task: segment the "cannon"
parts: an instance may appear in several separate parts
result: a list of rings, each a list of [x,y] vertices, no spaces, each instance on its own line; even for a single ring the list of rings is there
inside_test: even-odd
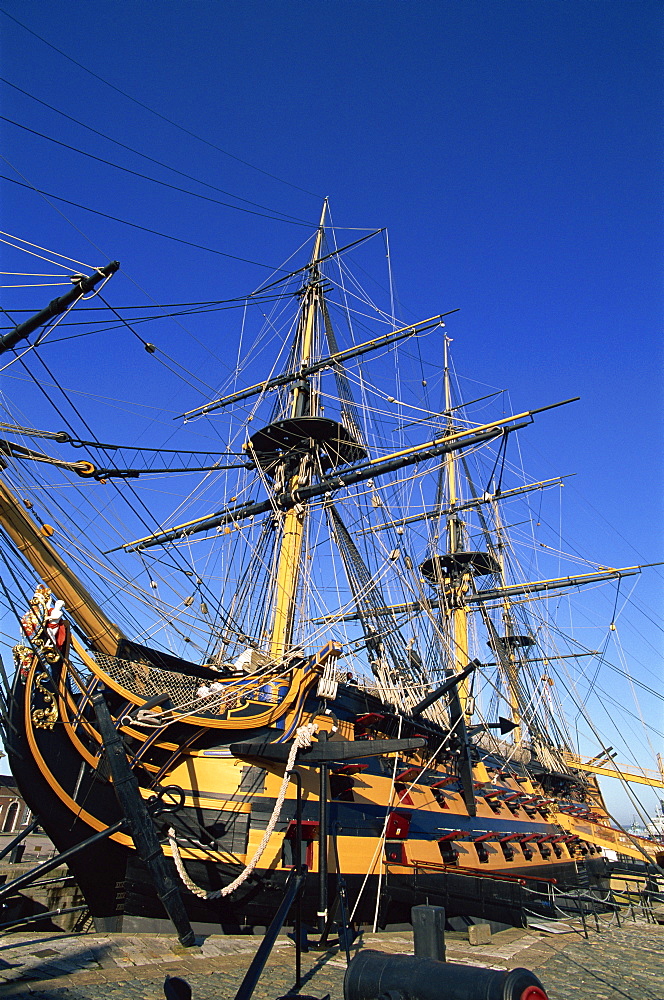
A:
[[[406,955],[393,955],[367,949],[356,955],[349,965],[344,978],[344,1000],[549,1000],[540,980],[530,971],[520,968],[509,971],[461,965]]]

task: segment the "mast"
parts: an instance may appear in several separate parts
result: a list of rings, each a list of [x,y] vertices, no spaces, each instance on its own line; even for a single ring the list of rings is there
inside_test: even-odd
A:
[[[451,584],[447,591],[452,606],[451,631],[453,669],[455,673],[461,672],[468,663],[468,609],[463,596],[468,587],[468,576],[454,560],[455,553],[463,549],[463,524],[456,510],[458,503],[456,457],[451,451],[445,457],[444,465],[447,490],[448,509],[447,522],[447,550],[453,570]],[[449,361],[449,348],[450,338],[446,335],[444,339],[444,377],[445,411],[447,419],[446,428],[448,435],[454,431]],[[458,684],[458,692],[461,709],[464,715],[468,715],[469,699],[469,680],[465,679]]]
[[[121,628],[111,622],[75,574],[29,516],[20,502],[6,485],[0,481],[0,524],[41,579],[53,592],[57,598],[64,601],[67,612],[86,634],[92,646],[97,650],[115,657],[124,638]]]
[[[436,507],[442,517],[444,512],[446,529],[446,552],[431,554],[420,566],[421,573],[439,593],[438,605],[450,640],[452,669],[457,674],[465,669],[470,659],[468,631],[469,599],[475,592],[470,592],[472,577],[489,575],[500,571],[500,565],[491,551],[471,551],[466,548],[465,525],[458,513],[467,505],[459,494],[457,482],[457,456],[451,449],[445,455]],[[444,342],[444,383],[446,427],[445,432],[448,440],[459,434],[454,423],[449,361],[449,339],[446,335]],[[456,695],[462,717],[467,718],[473,714],[472,700],[469,695],[469,681],[465,679],[459,682]],[[446,503],[445,511],[441,510],[444,495]]]
[[[519,661],[515,651],[520,647],[534,644],[530,636],[517,635],[514,629],[511,600],[507,594],[503,597],[502,614],[504,629],[504,637],[499,637],[492,629],[492,642],[498,647],[495,651],[499,661],[504,668],[507,682],[507,694],[512,720],[515,724],[513,739],[515,744],[520,743],[522,738],[521,719],[521,704],[518,673]],[[498,542],[498,556],[501,567],[501,581],[505,582],[504,544],[502,538],[502,527],[498,505],[494,500],[493,506]]]
[[[278,660],[284,657],[292,641],[295,606],[307,509],[305,504],[299,504],[286,512],[283,523],[281,543],[276,572],[276,599],[269,650],[271,658]],[[320,294],[320,271],[316,263],[321,253],[327,204],[325,199],[311,259],[308,283],[303,294],[302,309],[297,336],[300,368],[306,367],[311,360],[316,320]],[[304,378],[291,387],[290,420],[296,422],[299,418],[316,415],[317,401],[312,398],[310,383]],[[296,466],[287,456],[283,459],[281,473],[277,478],[284,480],[288,477],[291,491],[309,483],[312,469],[309,454],[296,453]]]

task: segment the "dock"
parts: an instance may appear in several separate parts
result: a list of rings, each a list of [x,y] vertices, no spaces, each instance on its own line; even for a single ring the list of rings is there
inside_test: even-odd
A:
[[[25,1000],[162,1000],[165,975],[182,977],[191,985],[194,1000],[233,1000],[261,937],[214,935],[198,938],[195,947],[183,949],[174,936],[51,932],[31,931],[8,932],[0,938],[0,997]],[[487,943],[472,945],[463,932],[445,933],[448,962],[504,969],[526,967],[540,978],[551,1000],[664,1000],[664,925],[641,918],[621,920],[619,927],[614,917],[601,919],[598,930],[588,928],[587,939],[579,922],[570,921],[554,927],[500,930]],[[346,958],[336,945],[324,952],[309,951],[302,956],[303,981],[298,994],[309,997],[342,1000]],[[294,983],[294,943],[288,935],[281,935],[253,995],[253,1000],[275,1000],[288,994]],[[352,945],[352,955],[362,948],[412,955],[414,939],[409,929],[376,934],[363,932]]]

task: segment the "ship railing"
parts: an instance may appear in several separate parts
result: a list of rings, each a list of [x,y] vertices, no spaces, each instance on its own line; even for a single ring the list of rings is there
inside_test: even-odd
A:
[[[597,932],[601,929],[600,917],[608,912],[620,927],[622,914],[627,910],[635,923],[638,913],[649,923],[658,923],[658,911],[664,903],[664,893],[661,889],[662,876],[656,874],[643,886],[637,884],[644,881],[644,875],[632,875],[631,879],[639,886],[633,889],[612,887],[606,890],[590,890],[572,891],[556,886],[551,886],[548,891],[549,900],[560,915],[559,920],[570,920],[570,909],[581,920],[584,936],[588,937],[586,920],[587,916],[592,916]],[[619,877],[624,880],[629,880],[631,876],[620,873]],[[526,887],[525,892],[534,892],[530,887]]]
[[[636,920],[635,912],[640,912],[648,923],[659,923],[656,906],[659,910],[664,902],[664,893],[654,893],[647,890],[639,890],[622,889],[613,891],[613,895],[621,904],[623,908],[629,908],[632,919]]]
[[[633,918],[638,909],[648,922],[657,922],[656,908],[659,912],[664,904],[664,876],[654,869],[654,866],[631,861],[627,863],[615,862],[611,864],[610,872],[611,878],[619,880],[624,885],[610,887],[613,895],[624,907],[628,907]]]
[[[399,868],[409,868],[414,870],[416,874],[420,871],[424,873],[431,872],[439,872],[465,876],[526,886],[530,882],[548,885],[556,885],[556,880],[538,876],[522,875],[518,876],[500,873],[493,873],[478,868],[464,867],[429,861],[413,861],[411,862],[386,862],[386,869]]]
[[[592,916],[597,933],[601,930],[600,915],[609,912],[612,922],[615,916],[617,924],[621,927],[620,912],[620,904],[614,899],[611,890],[599,890],[595,891],[567,889],[556,885],[549,885],[545,894],[541,890],[527,886],[523,891],[532,895],[533,899],[543,899],[545,895],[552,911],[558,915],[548,919],[555,923],[562,923],[571,919],[581,920],[583,936],[588,939],[587,917]],[[528,916],[539,917],[537,913],[524,906],[524,911]]]
[[[507,885],[520,886],[526,897],[530,896],[534,904],[538,902],[546,905],[541,907],[558,916],[545,917],[548,922],[555,923],[579,919],[582,928],[577,932],[588,938],[587,917],[593,918],[597,932],[601,931],[600,916],[608,912],[621,927],[621,912],[627,904],[616,898],[617,894],[610,889],[593,892],[586,889],[572,890],[559,886],[555,878],[525,875],[512,875],[427,861],[423,862],[409,862],[386,864],[386,870],[407,868],[424,874],[435,872],[465,877],[471,880],[482,880]],[[654,922],[652,901],[642,892],[640,898],[632,903],[630,912],[635,920],[635,905],[640,908],[648,922]],[[522,909],[524,916],[542,920],[542,913],[530,908],[525,901]]]

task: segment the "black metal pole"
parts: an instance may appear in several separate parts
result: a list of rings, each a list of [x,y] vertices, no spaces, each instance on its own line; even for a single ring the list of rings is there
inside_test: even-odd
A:
[[[341,827],[338,820],[334,828],[334,833],[332,842],[334,851],[335,863],[337,874],[337,887],[339,907],[341,912],[341,929],[339,935],[340,941],[343,945],[346,954],[347,964],[350,964],[351,959],[350,952],[350,945],[353,939],[352,930],[349,924],[347,914],[348,910],[347,903],[348,903],[347,896],[345,879],[341,871],[338,846],[338,837]]]
[[[41,921],[55,917],[88,910],[87,904],[83,905],[79,905],[74,907],[62,908],[22,917],[11,921],[0,924],[0,930],[4,930],[27,923]]]
[[[326,764],[320,763],[319,788],[319,857],[318,861],[319,871],[319,892],[318,925],[321,936],[324,934],[327,922],[328,896],[327,878],[328,874],[327,857],[328,838],[327,831],[328,819],[327,798],[328,768]],[[319,741],[327,741],[327,733],[322,731],[319,735]]]
[[[275,941],[283,925],[287,915],[296,897],[300,895],[306,876],[306,872],[300,872],[294,867],[289,877],[284,897],[248,969],[236,995],[235,1000],[250,1000],[256,985],[271,952]]]
[[[467,665],[463,670],[448,679],[441,685],[419,702],[412,710],[410,714],[412,719],[421,715],[424,711],[427,708],[467,677],[481,664],[478,660],[474,660]]]
[[[150,872],[157,894],[176,930],[181,944],[187,948],[195,944],[195,935],[191,927],[177,883],[169,871],[153,821],[140,794],[136,777],[129,766],[121,736],[114,726],[102,689],[96,690],[92,700],[102,741],[113,780],[114,790],[125,818],[138,855]]]
[[[340,874],[338,882],[338,887],[339,905],[341,913],[341,931],[339,936],[343,939],[342,941],[345,953],[348,966],[351,962],[350,947],[352,936],[352,930],[348,922],[347,909],[347,899],[345,879]]]
[[[41,311],[0,338],[0,354],[13,347],[22,340],[28,337],[30,333],[42,326],[51,318],[64,312],[66,308],[74,303],[86,293],[94,288],[102,279],[110,276],[119,269],[119,262],[114,261],[96,270],[93,275],[81,277],[69,292],[53,300]]]
[[[302,861],[302,785],[301,776],[297,771],[293,771],[291,775],[296,784],[296,822],[295,841],[296,861],[298,873],[306,877],[307,867]],[[296,952],[295,959],[295,990],[299,990],[301,983],[302,926],[302,910],[301,901],[302,895],[300,891],[297,895],[294,923],[295,945]]]
[[[471,755],[471,744],[467,733],[466,720],[457,685],[453,685],[449,692],[449,711],[451,727],[459,743],[458,767],[462,794],[469,816],[475,816],[477,811]],[[464,669],[469,670],[470,664]],[[477,665],[477,661],[472,661]]]
[[[41,863],[29,872],[0,887],[0,900],[26,885],[31,884],[39,879],[41,875],[55,869],[82,850],[119,831],[125,827],[125,820],[121,819],[109,827],[95,834],[59,855]]]
[[[16,846],[39,826],[39,820],[35,819],[31,824],[22,831],[14,838],[10,842],[0,853],[0,861]]]

